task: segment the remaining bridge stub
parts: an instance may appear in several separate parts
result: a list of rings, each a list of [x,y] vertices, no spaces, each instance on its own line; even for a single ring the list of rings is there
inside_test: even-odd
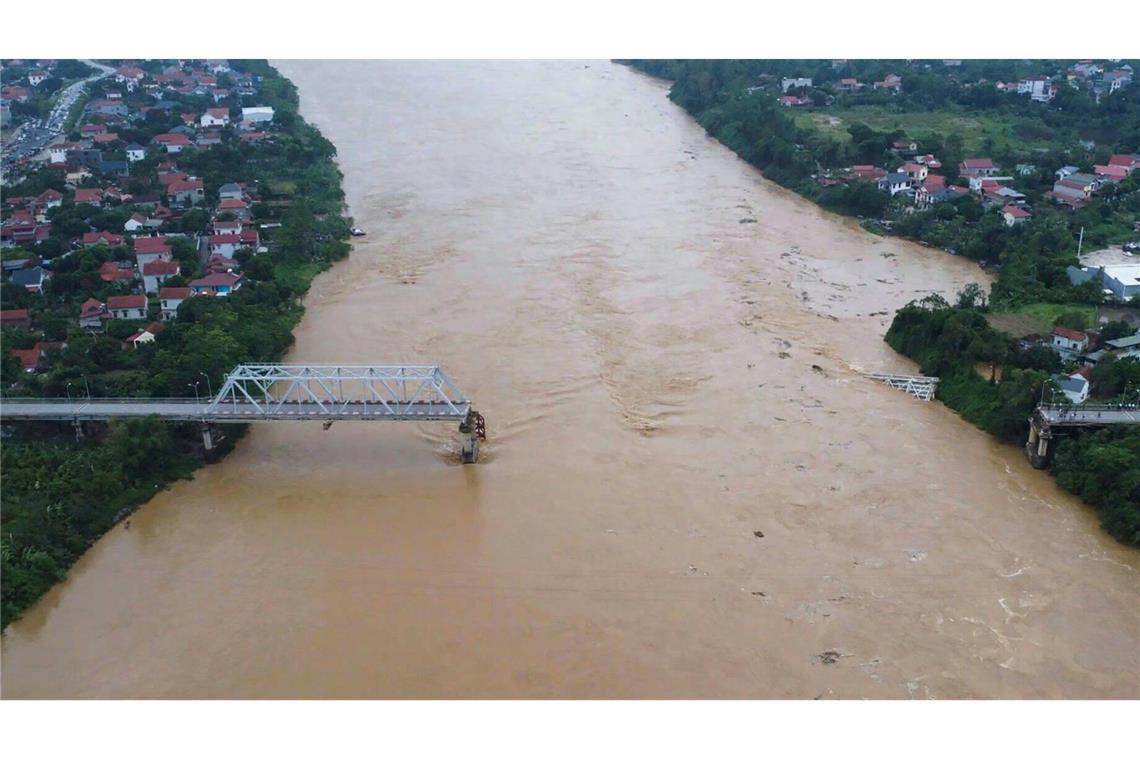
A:
[[[485,439],[485,423],[462,393],[437,365],[345,365],[243,364],[230,371],[217,394],[204,400],[193,398],[155,399],[117,398],[45,399],[35,398],[3,399],[0,414],[5,420],[65,420],[74,421],[153,416],[170,421],[197,421],[203,423],[287,421],[313,420],[328,423],[336,421],[454,421],[468,437],[464,445],[464,462],[474,462],[478,455],[478,442]]]

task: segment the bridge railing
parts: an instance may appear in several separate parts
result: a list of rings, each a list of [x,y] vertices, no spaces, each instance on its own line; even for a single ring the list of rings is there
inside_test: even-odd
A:
[[[1123,403],[1083,403],[1079,404],[1039,404],[1036,408],[1041,411],[1046,412],[1080,412],[1127,411],[1140,409],[1140,404],[1132,403],[1127,404]]]
[[[65,406],[75,406],[87,404],[127,404],[150,403],[181,403],[204,406],[209,403],[210,399],[206,398],[200,400],[193,397],[92,397],[83,396],[70,398],[50,397],[0,397],[0,407],[7,403],[60,405]]]

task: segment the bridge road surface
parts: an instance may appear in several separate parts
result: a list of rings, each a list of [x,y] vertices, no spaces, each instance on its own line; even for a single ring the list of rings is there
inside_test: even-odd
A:
[[[82,421],[155,416],[172,421],[194,421],[219,423],[294,420],[356,420],[367,421],[400,420],[451,420],[462,423],[470,409],[470,402],[464,401],[451,404],[435,402],[391,403],[387,406],[376,402],[351,401],[336,403],[293,402],[259,405],[246,402],[221,402],[216,405],[191,399],[92,399],[76,400],[6,399],[0,402],[0,420],[55,420]]]

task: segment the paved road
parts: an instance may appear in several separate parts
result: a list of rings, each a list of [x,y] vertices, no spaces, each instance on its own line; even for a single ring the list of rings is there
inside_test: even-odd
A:
[[[115,69],[85,58],[82,62],[98,70],[97,74],[76,82],[61,90],[57,97],[56,104],[46,119],[25,123],[11,143],[4,145],[2,161],[5,185],[17,184],[25,174],[18,169],[17,162],[35,157],[57,138],[64,134],[63,129],[71,109],[87,85],[113,73]]]
[[[1079,426],[1097,424],[1140,424],[1140,409],[1109,409],[1105,407],[1096,408],[1060,410],[1043,408],[1038,410],[1051,427]]]

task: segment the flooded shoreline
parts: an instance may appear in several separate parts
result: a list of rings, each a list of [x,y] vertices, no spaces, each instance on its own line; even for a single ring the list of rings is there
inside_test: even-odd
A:
[[[664,95],[668,85],[609,63],[292,61],[275,64],[300,87],[302,112],[337,146],[352,216],[367,231],[348,260],[316,278],[290,361],[439,363],[487,417],[489,437],[480,466],[457,466],[458,432],[441,425],[257,425],[225,461],[160,494],[133,517],[131,531],[112,530],[3,639],[6,697],[468,697],[1103,698],[1140,696],[1140,559],[1102,534],[1090,509],[1030,468],[1018,449],[995,442],[944,408],[869,382],[861,372],[913,369],[881,340],[895,307],[934,291],[948,295],[985,275],[965,261],[897,239],[877,238],[775,185],[710,138]]]

